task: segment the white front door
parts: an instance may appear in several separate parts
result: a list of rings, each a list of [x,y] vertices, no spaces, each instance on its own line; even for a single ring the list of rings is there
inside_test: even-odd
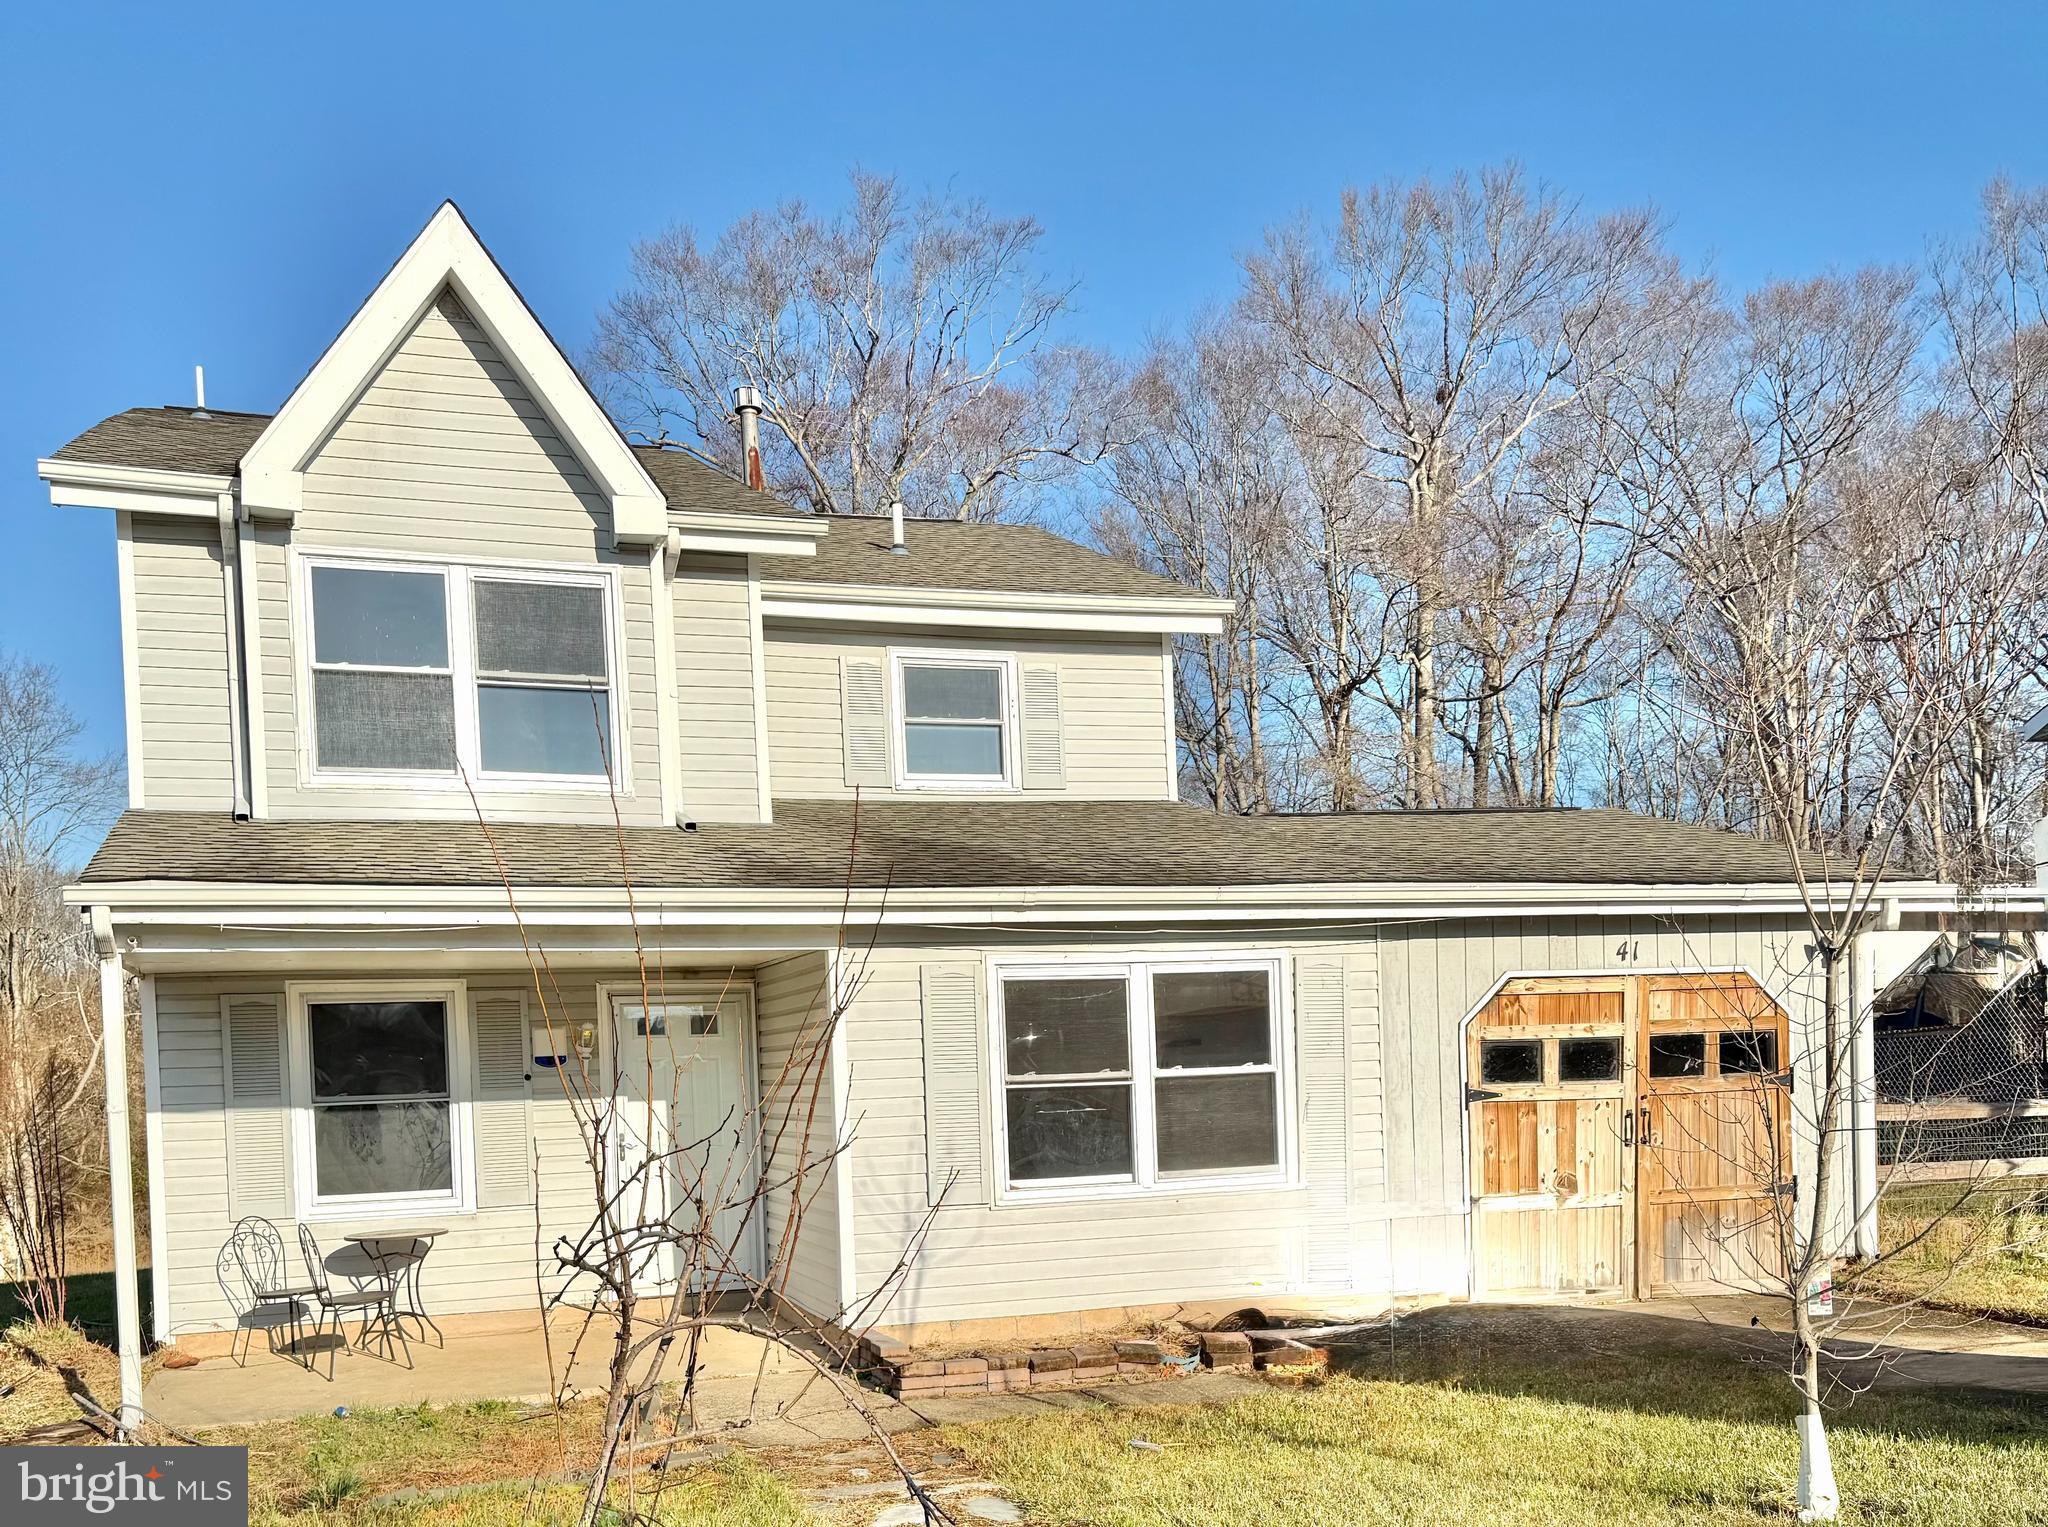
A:
[[[747,1212],[758,1169],[758,1118],[752,1105],[750,992],[728,989],[643,1003],[637,996],[613,998],[619,1117],[616,1167],[621,1185],[651,1152],[667,1155],[667,1168],[630,1185],[619,1204],[626,1223],[668,1219],[677,1231],[671,1242],[696,1231],[704,1206],[714,1207],[710,1242],[697,1256],[696,1286],[726,1282],[733,1273],[759,1276],[762,1215]],[[674,1243],[644,1273],[667,1288],[675,1286],[691,1254]]]

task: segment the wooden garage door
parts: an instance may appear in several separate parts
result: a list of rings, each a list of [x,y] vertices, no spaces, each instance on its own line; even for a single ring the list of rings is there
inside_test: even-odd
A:
[[[1685,977],[1646,978],[1638,1047],[1637,1183],[1640,1289],[1646,1294],[1758,1287],[1778,1279],[1782,1265],[1780,1212],[1794,1175],[1790,1158],[1788,1036],[1784,1011],[1747,976]]]
[[[1504,1298],[1622,1293],[1629,1287],[1633,1236],[1628,1211],[1633,1162],[1623,1137],[1632,1102],[1626,1086],[1630,981],[1619,979],[1601,984],[1534,977],[1509,983],[1474,1021],[1468,1038],[1477,1293]]]
[[[1541,1298],[1749,1287],[1768,1280],[1776,1264],[1778,1196],[1791,1180],[1784,1012],[1745,975],[1702,976],[1526,977],[1509,982],[1473,1021],[1467,1038],[1476,1296],[1496,1298]]]

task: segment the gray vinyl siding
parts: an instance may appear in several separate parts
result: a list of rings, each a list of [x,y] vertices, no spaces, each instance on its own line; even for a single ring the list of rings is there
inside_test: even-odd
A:
[[[619,803],[627,822],[650,823],[660,820],[654,594],[648,554],[613,552],[609,506],[529,393],[471,320],[445,299],[425,314],[306,467],[303,505],[289,527],[290,544],[304,550],[406,553],[481,561],[529,561],[621,568],[624,650],[620,656],[629,793]],[[301,735],[300,662],[292,641],[294,599],[284,529],[265,526],[256,547],[266,774],[271,814],[279,817],[470,816],[466,792],[310,787],[310,738]],[[601,792],[490,793],[484,803],[488,814],[522,819],[609,822],[612,806]]]
[[[1166,677],[1160,639],[1029,635],[990,637],[906,630],[892,638],[867,630],[798,627],[771,623],[766,630],[765,653],[771,779],[774,795],[793,799],[849,796],[842,725],[841,658],[851,656],[887,666],[889,646],[1014,654],[1020,666],[1047,665],[1058,669],[1065,766],[1064,788],[1031,792],[1041,798],[1162,800],[1172,797],[1166,712]],[[899,794],[885,787],[862,789],[867,797]],[[918,789],[915,798],[931,798],[935,792]]]
[[[219,1281],[216,1260],[231,1228],[221,997],[225,992],[282,992],[288,977],[271,975],[157,978],[156,989],[165,1218],[162,1237],[168,1268],[171,1336],[226,1328],[233,1315]],[[592,1183],[576,1121],[557,1081],[536,1078],[530,1110],[532,1145],[538,1152],[537,1205],[430,1217],[448,1228],[426,1264],[424,1288],[428,1308],[437,1314],[513,1310],[536,1307],[535,1242],[537,1216],[542,1245],[586,1227],[593,1211]],[[596,1018],[599,981],[630,982],[630,971],[563,979],[553,1015],[563,1024]],[[519,987],[523,973],[502,971],[469,976],[471,992]],[[315,1225],[325,1250],[339,1250],[342,1224]],[[361,977],[358,971],[292,973],[290,981]],[[295,1225],[279,1222],[295,1266],[297,1254]],[[558,1285],[551,1257],[543,1269],[550,1289]]]
[[[830,1319],[840,1311],[840,1247],[834,1105],[830,1059],[818,1050],[829,1021],[829,957],[820,953],[795,956],[761,967],[756,973],[756,1022],[765,1160],[765,1229],[771,1281],[783,1287],[791,1300],[812,1315]]]
[[[693,819],[708,822],[761,820],[760,744],[755,688],[757,629],[746,558],[685,553],[672,585],[682,806]]]
[[[1686,920],[1598,918],[1473,919],[1385,925],[1369,936],[1287,942],[1289,995],[1302,962],[1343,960],[1348,1181],[1333,1185],[1309,1171],[1299,1187],[1213,1192],[1163,1192],[1111,1199],[942,1207],[908,1279],[879,1318],[895,1325],[1172,1302],[1338,1294],[1308,1276],[1321,1225],[1311,1202],[1342,1203],[1352,1298],[1468,1294],[1462,1022],[1505,975],[1555,972],[1749,969],[1789,1010],[1803,1090],[1810,1076],[1818,993],[1806,960],[1804,927],[1795,920],[1724,916]],[[926,1213],[927,1181],[920,970],[929,963],[983,960],[987,947],[940,946],[876,951],[848,1018],[857,1300],[886,1278]],[[1103,937],[1096,949],[1200,951],[1201,943],[1142,944]],[[1005,946],[1003,954],[1064,952],[1090,946],[1072,943]],[[1810,1123],[1794,1159],[1803,1182],[1813,1169]],[[1208,947],[1244,950],[1261,946],[1227,938]],[[1794,1118],[1812,1118],[1808,1092]]]
[[[144,783],[143,805],[151,809],[228,810],[233,804],[234,745],[228,651],[227,609],[218,525],[214,520],[137,516],[132,519],[131,541],[137,671],[127,679],[137,686],[140,717],[140,758],[129,761]]]

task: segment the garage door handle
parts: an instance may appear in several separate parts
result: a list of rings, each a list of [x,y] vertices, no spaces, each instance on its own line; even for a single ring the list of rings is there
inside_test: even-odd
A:
[[[1635,1145],[1636,1135],[1635,1114],[1633,1110],[1627,1110],[1624,1114],[1621,1130],[1621,1142],[1626,1148]]]

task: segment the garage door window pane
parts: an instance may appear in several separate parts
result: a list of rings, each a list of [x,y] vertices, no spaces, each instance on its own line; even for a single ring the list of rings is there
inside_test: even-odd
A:
[[[1007,1090],[1007,1126],[1010,1181],[1020,1183],[1079,1178],[1127,1177],[1132,1173],[1131,1085],[1113,1084],[1050,1087],[1018,1086]]]
[[[1651,1076],[1657,1078],[1680,1078],[1702,1076],[1705,1071],[1706,1037],[1704,1033],[1653,1033],[1649,1043],[1649,1067]]]
[[[1128,986],[1123,978],[1107,978],[1010,980],[1003,984],[1007,1072],[1010,1077],[1128,1073],[1130,1068]]]
[[[1507,1085],[1540,1083],[1542,1079],[1542,1044],[1535,1040],[1486,1040],[1481,1043],[1481,1079],[1483,1083]]]
[[[1777,1034],[1773,1031],[1735,1031],[1721,1033],[1719,1040],[1719,1069],[1722,1074],[1770,1074],[1779,1071]]]
[[[1161,1069],[1223,1067],[1270,1063],[1273,1057],[1268,975],[1261,970],[1226,972],[1164,972],[1153,976],[1156,1063]]]
[[[1279,1159],[1275,1076],[1267,1072],[1232,1076],[1161,1077],[1155,1087],[1157,1162],[1161,1175],[1242,1171],[1275,1168]]]
[[[1618,1080],[1620,1075],[1621,1053],[1621,1038],[1614,1036],[1560,1039],[1559,1044],[1559,1080],[1563,1083],[1585,1083]]]

